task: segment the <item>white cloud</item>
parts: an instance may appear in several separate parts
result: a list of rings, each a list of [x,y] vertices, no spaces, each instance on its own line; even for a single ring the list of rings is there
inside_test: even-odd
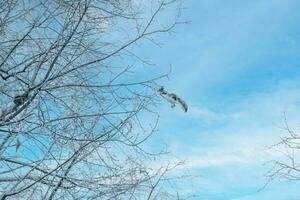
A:
[[[190,106],[189,109],[189,116],[196,118],[197,118],[208,121],[218,121],[231,120],[235,120],[240,118],[242,114],[238,113],[233,113],[227,114],[223,113],[219,113],[208,109],[203,106]]]

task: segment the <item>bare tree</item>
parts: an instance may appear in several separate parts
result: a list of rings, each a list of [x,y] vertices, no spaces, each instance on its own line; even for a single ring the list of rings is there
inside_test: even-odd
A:
[[[268,181],[269,182],[277,178],[282,178],[288,180],[293,180],[300,181],[300,133],[295,130],[289,126],[288,122],[284,113],[284,127],[283,129],[286,133],[286,135],[282,137],[279,142],[271,146],[270,149],[273,153],[276,152],[278,156],[273,160],[271,162],[272,166],[271,170],[267,173]]]
[[[178,8],[179,0],[155,0],[149,1],[117,0],[0,0],[0,175],[0,199],[154,199],[179,198],[177,193],[167,193],[170,186],[162,187],[171,179],[164,176],[173,167],[152,167],[148,165],[158,155],[147,152],[143,146],[149,137],[156,129],[158,113],[153,111],[158,101],[157,90],[157,83],[164,75],[145,80],[137,74],[133,74],[137,65],[148,64],[134,52],[134,48],[144,41],[150,41],[157,45],[152,35],[163,33],[170,33],[179,22],[179,9],[175,18],[163,20],[159,18],[163,10]],[[149,116],[153,119],[151,123],[147,120]]]

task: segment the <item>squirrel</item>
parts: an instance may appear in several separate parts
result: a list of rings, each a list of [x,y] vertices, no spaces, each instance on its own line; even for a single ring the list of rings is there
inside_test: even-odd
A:
[[[158,93],[164,98],[172,104],[171,107],[172,108],[174,108],[177,102],[178,103],[179,103],[184,111],[185,112],[189,111],[188,110],[188,108],[187,103],[175,94],[173,93],[169,93],[165,90],[163,86],[162,86],[158,89]]]

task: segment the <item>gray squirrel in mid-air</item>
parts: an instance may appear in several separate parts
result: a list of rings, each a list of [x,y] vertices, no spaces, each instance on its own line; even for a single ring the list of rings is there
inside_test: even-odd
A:
[[[174,108],[177,102],[178,103],[179,103],[184,111],[185,112],[189,111],[188,110],[188,107],[185,101],[184,101],[175,94],[173,93],[169,93],[165,90],[163,86],[162,86],[158,89],[158,93],[164,98],[172,104],[171,107],[172,108]]]

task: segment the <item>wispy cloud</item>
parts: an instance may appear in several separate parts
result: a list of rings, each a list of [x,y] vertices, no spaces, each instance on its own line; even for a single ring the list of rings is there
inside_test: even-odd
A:
[[[189,117],[196,118],[200,119],[198,120],[212,121],[210,122],[233,120],[237,120],[241,117],[241,113],[227,113],[217,112],[209,109],[203,106],[195,106],[193,105],[189,107]]]

